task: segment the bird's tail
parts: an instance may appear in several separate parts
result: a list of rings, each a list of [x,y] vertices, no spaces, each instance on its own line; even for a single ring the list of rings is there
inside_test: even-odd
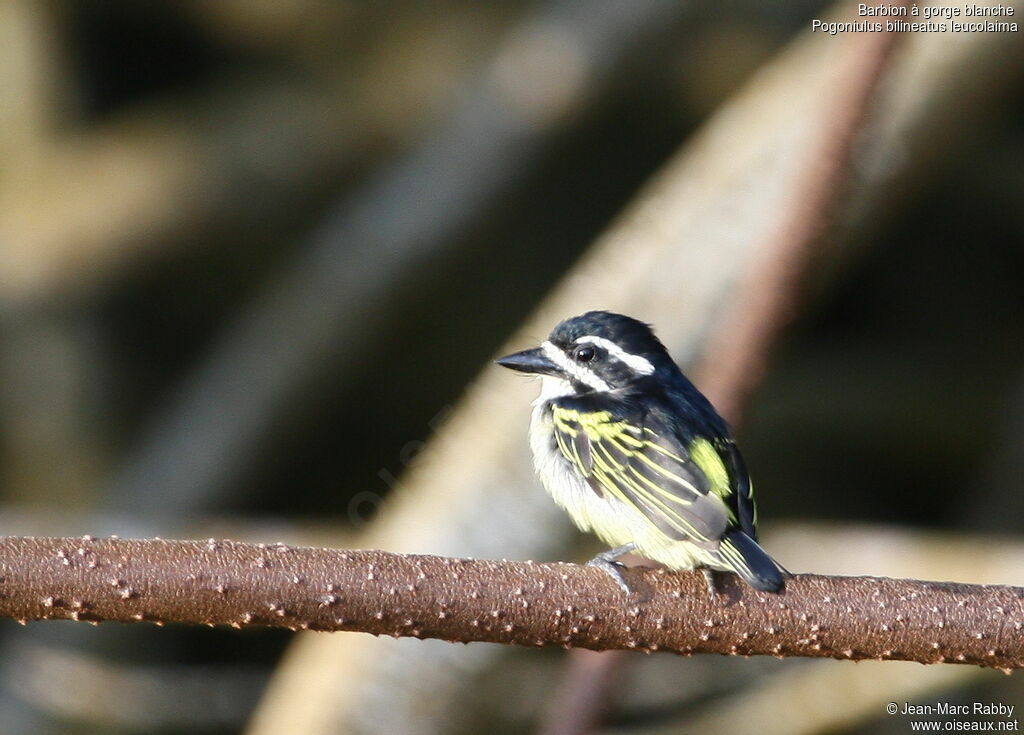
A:
[[[720,546],[720,553],[724,562],[729,566],[748,584],[756,589],[769,592],[780,592],[784,586],[783,575],[779,565],[747,534],[737,529],[727,533],[722,540]]]

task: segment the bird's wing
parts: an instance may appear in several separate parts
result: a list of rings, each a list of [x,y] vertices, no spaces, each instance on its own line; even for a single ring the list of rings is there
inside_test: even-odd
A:
[[[719,456],[725,465],[729,476],[729,495],[723,498],[732,510],[736,517],[742,530],[755,541],[757,540],[756,526],[757,518],[757,510],[753,495],[753,485],[740,452],[738,448],[731,438],[724,438],[715,443]]]
[[[615,411],[603,409],[577,397],[552,400],[551,406],[556,443],[562,453],[576,468],[598,494],[611,497],[639,511],[670,539],[716,543],[736,516],[723,497],[722,485],[728,487],[728,472],[713,446],[706,440],[698,439],[687,444],[677,438],[668,423],[656,414],[617,406]]]

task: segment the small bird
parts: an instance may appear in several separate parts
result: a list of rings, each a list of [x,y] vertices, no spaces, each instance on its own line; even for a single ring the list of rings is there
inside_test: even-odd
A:
[[[547,491],[583,531],[592,531],[612,548],[588,562],[607,571],[629,593],[617,559],[632,551],[674,570],[702,569],[712,597],[716,592],[712,570],[733,571],[755,589],[778,593],[784,586],[782,569],[756,542],[757,515],[749,474],[726,424],[703,394],[684,376],[649,325],[627,316],[605,311],[591,311],[558,324],[543,345],[497,359],[498,365],[543,378],[540,395],[534,403],[529,435],[535,467]]]

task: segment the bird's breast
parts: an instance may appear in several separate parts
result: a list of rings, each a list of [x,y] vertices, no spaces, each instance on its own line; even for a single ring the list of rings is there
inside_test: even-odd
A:
[[[616,546],[635,541],[649,533],[652,526],[639,513],[611,496],[597,492],[561,452],[556,444],[550,403],[539,401],[534,408],[531,424],[530,437],[535,467],[543,485],[558,505],[566,511],[578,527],[585,531],[592,531],[609,544]]]

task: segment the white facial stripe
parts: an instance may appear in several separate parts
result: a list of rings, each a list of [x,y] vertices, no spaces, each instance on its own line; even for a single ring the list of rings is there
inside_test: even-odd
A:
[[[612,388],[591,370],[574,362],[560,349],[549,341],[545,341],[541,346],[546,357],[554,363],[571,378],[588,386],[597,391],[608,391]]]
[[[654,365],[644,357],[626,352],[614,342],[598,336],[585,336],[576,340],[577,343],[584,342],[588,342],[599,346],[605,349],[609,354],[627,365],[636,372],[645,375],[651,375],[655,370]]]

